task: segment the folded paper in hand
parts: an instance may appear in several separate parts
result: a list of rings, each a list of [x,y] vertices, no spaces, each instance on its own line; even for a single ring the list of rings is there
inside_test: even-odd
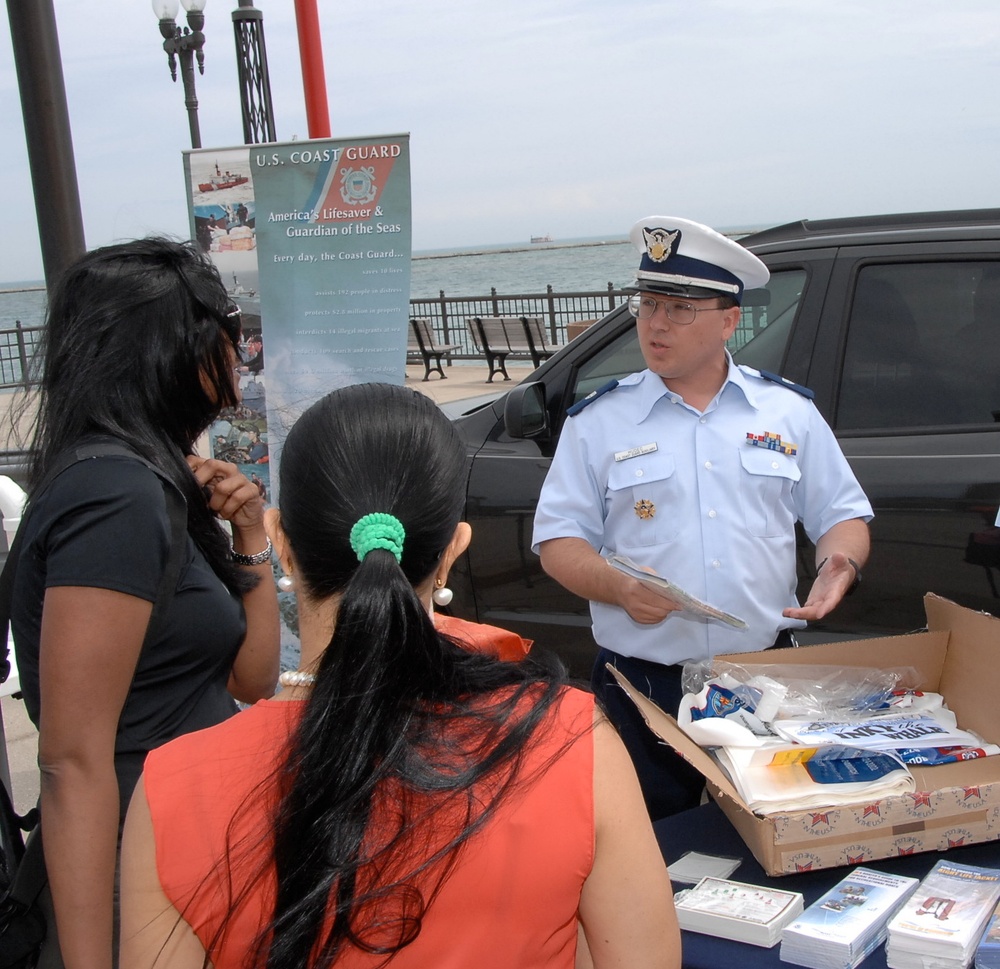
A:
[[[653,572],[648,571],[627,557],[612,553],[607,559],[611,566],[641,582],[652,591],[676,604],[680,611],[704,618],[716,620],[738,629],[745,630],[749,625],[742,619],[701,601],[671,581]]]

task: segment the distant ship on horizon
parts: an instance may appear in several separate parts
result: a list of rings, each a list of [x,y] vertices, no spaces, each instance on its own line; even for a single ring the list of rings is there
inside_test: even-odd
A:
[[[547,235],[531,236],[529,241],[533,244],[549,243],[553,241],[552,237],[550,235],[546,234]]]

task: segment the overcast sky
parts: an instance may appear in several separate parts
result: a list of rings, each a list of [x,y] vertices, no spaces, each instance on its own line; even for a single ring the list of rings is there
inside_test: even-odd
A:
[[[410,132],[414,249],[528,241],[529,235],[622,237],[636,219],[649,214],[680,214],[722,228],[847,215],[1000,205],[1000,3],[993,0],[405,0],[319,1],[333,137]],[[87,246],[154,232],[187,235],[181,152],[190,142],[180,82],[172,84],[149,0],[55,0]],[[41,257],[7,17],[0,14],[0,183],[7,228],[0,240],[0,281],[41,278]],[[237,0],[207,0],[205,74],[196,78],[204,146],[238,146],[242,137],[231,16]],[[255,0],[264,17],[278,140],[308,138],[292,0]]]

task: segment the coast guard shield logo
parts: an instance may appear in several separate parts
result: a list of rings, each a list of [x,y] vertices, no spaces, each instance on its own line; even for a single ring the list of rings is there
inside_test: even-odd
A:
[[[373,166],[341,169],[341,196],[344,202],[349,205],[360,205],[369,203],[374,199],[377,193],[374,176],[375,170]]]
[[[675,253],[681,237],[681,230],[676,230],[672,232],[662,228],[644,228],[643,233],[647,253],[652,261],[658,263],[664,262]]]

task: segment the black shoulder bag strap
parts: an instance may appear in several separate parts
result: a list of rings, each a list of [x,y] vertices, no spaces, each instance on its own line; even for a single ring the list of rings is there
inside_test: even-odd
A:
[[[58,458],[33,493],[38,496],[63,471],[82,460],[108,456],[120,456],[140,461],[160,478],[165,497],[171,537],[166,566],[162,575],[142,646],[143,651],[154,637],[176,588],[186,548],[187,512],[185,499],[173,483],[154,465],[131,448],[118,442],[100,441],[70,450]],[[22,859],[17,867],[11,887],[5,896],[0,896],[0,929],[3,929],[4,907],[12,903],[23,910],[32,907],[47,880],[44,862],[40,827],[31,825],[38,815],[36,810],[19,820],[23,830],[32,830]],[[15,536],[0,578],[0,642],[7,643],[15,573],[20,552],[24,518]],[[5,648],[0,666],[0,683],[9,673],[9,662]]]

